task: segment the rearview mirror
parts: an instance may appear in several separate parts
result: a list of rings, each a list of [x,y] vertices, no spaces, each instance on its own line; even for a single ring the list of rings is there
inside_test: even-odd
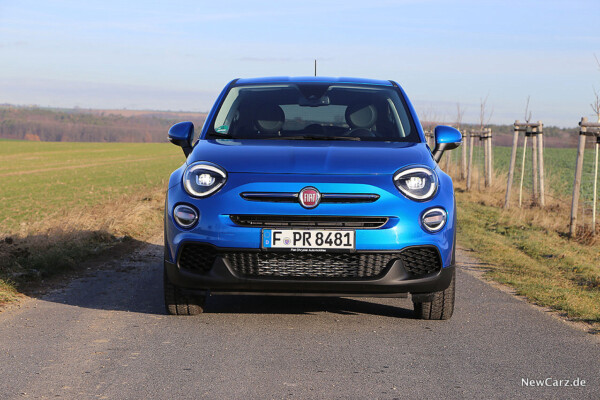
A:
[[[301,96],[299,100],[298,99],[298,104],[301,106],[315,107],[326,106],[330,104],[330,99],[327,95],[321,96],[323,97],[310,96],[306,98]]]
[[[436,127],[434,131],[435,137],[435,146],[432,152],[435,161],[438,162],[440,161],[441,157],[445,150],[450,150],[459,147],[462,141],[462,134],[456,129],[452,127],[448,126],[441,125]]]
[[[186,157],[191,153],[193,147],[192,144],[194,137],[194,126],[192,122],[181,122],[174,125],[169,129],[168,136],[170,142],[178,146],[182,147],[184,153]]]

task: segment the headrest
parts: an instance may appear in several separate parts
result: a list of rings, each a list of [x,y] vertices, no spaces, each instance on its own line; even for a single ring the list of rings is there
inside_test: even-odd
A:
[[[283,111],[281,107],[277,105],[273,104],[266,104],[258,107],[255,116],[255,123],[257,128],[263,133],[277,133],[282,127],[285,120],[285,116]]]
[[[377,112],[376,108],[372,105],[368,104],[357,104],[355,105],[351,105],[346,109],[345,116],[347,122],[350,127],[354,129],[359,128],[364,129],[368,129],[372,127],[375,123],[377,119]]]

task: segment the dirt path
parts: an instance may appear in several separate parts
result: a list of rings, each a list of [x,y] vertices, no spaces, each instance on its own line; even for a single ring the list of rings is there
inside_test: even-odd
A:
[[[576,329],[475,277],[468,269],[479,269],[477,261],[461,250],[458,255],[457,308],[451,321],[423,321],[413,319],[410,299],[297,298],[254,296],[217,296],[209,298],[206,313],[197,317],[174,317],[165,315],[162,300],[162,241],[159,236],[128,257],[108,262],[102,268],[44,296],[28,300],[0,314],[0,399],[26,398],[113,399],[136,398],[325,398],[600,398],[598,371],[600,345],[597,337]],[[551,385],[555,380],[586,380],[586,387],[525,387],[522,379],[547,380]]]

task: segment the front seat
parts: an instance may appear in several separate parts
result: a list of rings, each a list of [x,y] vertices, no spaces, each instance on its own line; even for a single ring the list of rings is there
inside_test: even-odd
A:
[[[281,106],[274,104],[266,104],[258,107],[255,114],[254,123],[260,134],[275,134],[280,135],[280,131],[285,121],[285,116]]]
[[[345,114],[346,121],[350,128],[348,135],[351,135],[359,137],[372,137],[376,135],[371,131],[377,120],[377,111],[374,105],[370,104],[355,104],[347,107]]]

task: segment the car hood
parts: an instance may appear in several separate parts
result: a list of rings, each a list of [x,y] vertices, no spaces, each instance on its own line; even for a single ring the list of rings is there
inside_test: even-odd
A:
[[[208,161],[219,165],[230,173],[277,173],[312,174],[390,174],[407,165],[418,164],[434,168],[435,164],[428,148],[424,143],[357,141],[278,140],[249,140],[218,139],[214,140],[200,140],[194,148],[193,152],[188,159],[188,163],[199,161]]]

